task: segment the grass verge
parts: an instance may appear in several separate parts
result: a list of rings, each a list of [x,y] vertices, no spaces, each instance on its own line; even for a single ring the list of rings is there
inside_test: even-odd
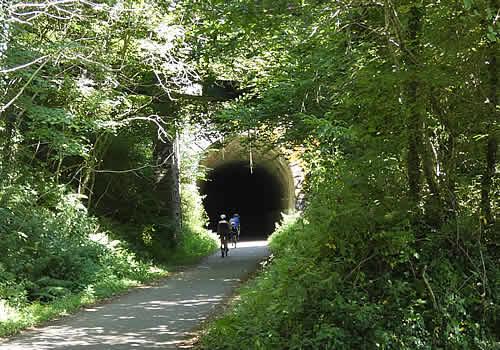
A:
[[[151,268],[147,273],[141,276],[140,280],[133,280],[126,278],[119,279],[114,278],[88,286],[85,290],[75,294],[71,294],[54,300],[48,303],[35,302],[15,308],[10,307],[6,305],[0,306],[0,337],[4,337],[13,335],[25,329],[40,325],[51,320],[74,313],[84,307],[97,304],[117,295],[122,294],[128,291],[132,288],[147,284],[168,276],[168,271],[162,268]]]
[[[211,254],[217,247],[213,236],[205,232],[192,230],[185,232],[177,249],[172,252],[167,262],[158,267],[149,262],[140,261],[131,253],[124,249],[115,247],[108,251],[109,257],[104,259],[100,270],[96,270],[94,278],[95,282],[87,285],[84,290],[51,299],[47,302],[35,301],[30,303],[26,302],[20,303],[15,307],[0,298],[0,337],[10,336],[30,327],[38,326],[48,321],[74,313],[84,307],[100,303],[128,291],[132,288],[147,284],[152,283],[169,275],[170,271],[176,271],[188,265],[194,264],[207,255]]]

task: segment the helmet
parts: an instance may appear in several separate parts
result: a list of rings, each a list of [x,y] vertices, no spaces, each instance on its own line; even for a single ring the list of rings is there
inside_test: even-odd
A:
[[[225,214],[221,214],[220,217],[221,219],[225,219],[226,217],[226,215]]]
[[[236,213],[232,215],[235,217],[239,217],[239,215],[240,214]]]

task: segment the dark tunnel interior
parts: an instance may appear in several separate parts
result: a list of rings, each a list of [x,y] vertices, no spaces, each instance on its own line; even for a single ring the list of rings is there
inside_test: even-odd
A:
[[[284,190],[281,185],[278,178],[263,167],[256,166],[251,173],[247,162],[240,161],[224,164],[208,172],[207,179],[200,184],[200,191],[204,198],[203,203],[210,220],[210,228],[215,231],[219,215],[223,213],[230,217],[235,213],[240,214],[241,224],[241,240],[255,240],[266,239],[275,230],[275,223],[280,221],[283,208],[283,202]]]

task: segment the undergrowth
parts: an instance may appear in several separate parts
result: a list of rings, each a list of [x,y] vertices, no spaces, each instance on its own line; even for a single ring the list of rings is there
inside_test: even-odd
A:
[[[498,227],[482,231],[474,212],[464,212],[446,222],[438,229],[411,225],[405,210],[406,204],[391,195],[391,183],[385,184],[385,191],[380,191],[339,165],[337,169],[339,176],[320,174],[311,187],[310,205],[302,216],[291,217],[272,235],[270,245],[274,258],[265,271],[241,290],[241,298],[230,312],[207,327],[199,345],[203,349],[483,349],[500,349],[500,302],[500,276],[498,240]]]
[[[78,195],[70,193],[63,187],[54,187],[41,189],[26,183],[1,190],[0,219],[0,310],[0,336],[7,336],[23,329],[72,312],[82,307],[123,292],[131,288],[168,275],[165,264],[174,265],[193,261],[213,251],[216,245],[212,237],[202,229],[200,223],[195,220],[186,220],[178,246],[169,250],[161,265],[155,264],[153,258],[148,258],[144,251],[135,252],[131,246],[118,238],[124,234],[118,230],[126,227],[100,222],[97,218],[89,216]],[[186,209],[194,206],[193,198],[186,198]],[[136,231],[136,235],[140,236],[140,231]]]

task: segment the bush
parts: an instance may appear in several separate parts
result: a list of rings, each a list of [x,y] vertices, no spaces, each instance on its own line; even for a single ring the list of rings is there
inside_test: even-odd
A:
[[[383,192],[367,179],[353,174],[340,165],[311,179],[309,205],[303,216],[290,218],[272,235],[270,245],[274,258],[265,271],[241,291],[241,297],[229,314],[210,324],[199,346],[205,349],[463,349],[499,349],[498,319],[500,300],[498,250],[491,249],[474,234],[473,214],[465,212],[439,229],[429,228],[427,233],[415,232],[409,214],[403,209],[407,206],[387,187]],[[457,239],[457,224],[461,233]]]
[[[0,336],[6,335],[71,310],[76,310],[80,305],[94,302],[98,299],[111,296],[128,288],[165,275],[166,271],[153,266],[153,260],[171,263],[190,263],[213,251],[217,246],[215,237],[203,228],[205,219],[201,201],[195,186],[186,185],[183,191],[183,206],[185,217],[180,238],[175,248],[159,237],[158,222],[151,224],[145,223],[119,224],[108,219],[89,216],[80,196],[71,193],[69,188],[53,184],[39,178],[32,178],[0,189],[0,248],[3,253],[0,257],[0,310],[3,323],[0,329]]]
[[[166,274],[162,269],[153,269],[151,263],[141,261],[119,241],[112,241],[106,232],[102,232],[97,219],[89,216],[77,195],[69,193],[59,187],[46,188],[42,193],[40,189],[24,183],[3,191],[0,212],[0,248],[3,253],[0,257],[0,300],[4,313],[5,322],[0,329],[0,334],[5,335],[31,325],[39,319],[47,319],[36,314],[40,312],[51,317],[62,311],[56,306],[61,300],[74,300],[70,303],[74,309],[78,307],[76,300],[70,299],[82,293],[91,301],[98,297],[108,296],[132,286]],[[34,305],[47,305],[43,307],[31,307]],[[43,195],[49,192],[50,198]],[[42,202],[43,198],[43,205],[35,204]]]
[[[191,262],[196,260],[213,252],[218,246],[218,239],[216,234],[206,229],[205,229],[208,219],[203,207],[201,199],[195,184],[183,184],[182,191],[182,202],[183,222],[180,241],[173,255],[172,260],[179,262]]]

